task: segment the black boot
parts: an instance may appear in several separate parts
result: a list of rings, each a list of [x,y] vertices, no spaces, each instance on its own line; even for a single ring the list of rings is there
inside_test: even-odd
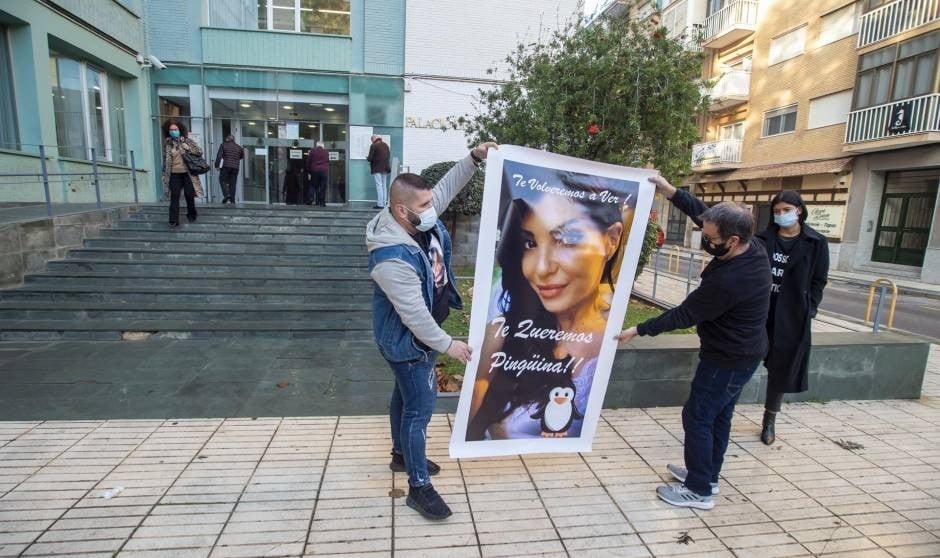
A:
[[[394,451],[391,453],[392,457],[389,467],[394,472],[406,472],[406,467],[403,455]],[[440,466],[429,459],[427,459],[427,468],[430,476],[434,476],[440,472]]]
[[[434,520],[444,520],[452,514],[450,509],[431,485],[428,484],[418,488],[409,487],[409,492],[406,500],[406,504],[426,518]]]
[[[762,426],[761,441],[766,445],[772,445],[775,440],[775,424],[776,412],[765,410]]]

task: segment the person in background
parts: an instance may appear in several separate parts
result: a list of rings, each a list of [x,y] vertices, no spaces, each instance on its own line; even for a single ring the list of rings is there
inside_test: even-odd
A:
[[[769,372],[761,437],[763,444],[770,445],[775,441],[775,419],[780,410],[784,394],[805,392],[808,388],[808,371],[811,343],[811,321],[816,316],[827,280],[829,265],[828,244],[826,238],[806,224],[807,210],[804,201],[798,193],[785,189],[771,200],[772,218],[767,228],[755,237],[765,245],[770,262],[772,279],[769,316],[766,323],[770,347],[764,364]]]
[[[767,353],[766,319],[770,301],[771,277],[768,259],[762,243],[752,241],[755,225],[754,217],[747,208],[733,202],[722,202],[710,208],[687,192],[675,188],[661,176],[651,178],[658,191],[701,227],[706,251],[714,257],[702,273],[700,285],[678,306],[621,333],[615,338],[626,342],[638,335],[654,336],[667,331],[695,326],[700,339],[699,363],[694,375],[689,396],[682,410],[685,467],[669,464],[666,470],[679,482],[658,487],[657,496],[671,505],[708,510],[714,507],[713,495],[719,493],[718,479],[729,440],[734,409],[743,388]]]
[[[183,153],[187,152],[200,157],[203,152],[196,142],[189,138],[186,126],[181,122],[174,120],[168,120],[163,124],[164,144],[164,151],[162,179],[164,195],[170,197],[169,216],[169,227],[175,227],[179,225],[180,196],[182,191],[185,197],[187,208],[187,218],[189,222],[195,222],[198,216],[195,205],[195,196],[203,196],[200,176],[191,174],[183,158]]]
[[[395,381],[389,409],[392,444],[391,471],[407,471],[409,488],[406,504],[427,518],[441,521],[453,513],[431,484],[430,477],[441,469],[426,457],[427,427],[434,409],[437,393],[435,362],[438,354],[445,352],[453,358],[465,363],[471,359],[472,350],[466,343],[452,338],[441,326],[448,316],[451,308],[462,308],[462,302],[456,287],[451,261],[451,240],[446,228],[438,217],[467,183],[495,144],[485,143],[476,147],[433,187],[419,175],[408,173],[399,174],[392,184],[390,206],[376,215],[366,227],[366,242],[370,254],[369,269],[373,283],[373,330],[377,346],[393,372]]]
[[[239,172],[241,161],[244,156],[244,150],[240,145],[236,143],[234,135],[229,134],[219,148],[215,161],[214,166],[220,169],[219,176],[219,181],[223,196],[222,205],[229,203],[235,204],[236,189],[237,177]]]
[[[309,203],[314,203],[318,206],[326,206],[326,188],[328,179],[329,163],[329,154],[322,141],[317,141],[314,148],[309,151],[306,163],[306,170],[310,176],[310,191],[308,195]]]
[[[369,161],[371,173],[374,179],[377,193],[377,203],[375,208],[384,208],[388,203],[388,179],[391,172],[390,161],[390,147],[377,135],[371,135],[372,142],[367,157],[367,161]]]

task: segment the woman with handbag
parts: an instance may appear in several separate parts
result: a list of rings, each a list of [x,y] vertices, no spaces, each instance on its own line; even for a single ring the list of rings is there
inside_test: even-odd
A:
[[[184,124],[175,120],[169,120],[163,124],[164,142],[164,157],[162,179],[164,196],[170,198],[169,215],[169,227],[179,226],[180,194],[184,194],[187,207],[187,218],[190,223],[195,222],[198,215],[195,206],[195,197],[203,195],[199,174],[206,172],[200,168],[192,169],[192,165],[199,167],[206,162],[202,158],[202,151],[196,142],[188,137],[188,130]]]

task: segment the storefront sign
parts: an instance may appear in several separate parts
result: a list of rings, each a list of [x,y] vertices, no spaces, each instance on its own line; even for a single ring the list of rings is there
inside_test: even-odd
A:
[[[338,152],[332,151],[330,152],[329,153],[329,161],[336,161],[340,160],[340,153]]]
[[[302,150],[298,149],[292,149],[289,151],[289,155],[290,159],[302,159]]]
[[[260,149],[256,147],[254,151],[255,155],[260,156],[265,156],[267,152],[266,148],[261,147]]]
[[[460,129],[462,130],[467,128],[467,122],[458,122],[457,119],[450,117],[441,117],[427,118],[409,116],[405,118],[405,128],[420,128],[445,130],[450,129]]]
[[[825,237],[841,239],[842,234],[845,206],[843,205],[812,205],[807,207],[807,216],[806,223]]]
[[[900,134],[910,132],[911,117],[911,113],[913,109],[913,101],[897,103],[892,106],[888,129],[889,134]]]
[[[655,171],[614,166],[508,145],[491,152],[487,165],[475,275],[469,344],[476,349],[466,370],[449,449],[451,457],[476,457],[543,452],[585,452],[591,448],[618,343],[613,338],[623,323],[655,190],[647,180]]]

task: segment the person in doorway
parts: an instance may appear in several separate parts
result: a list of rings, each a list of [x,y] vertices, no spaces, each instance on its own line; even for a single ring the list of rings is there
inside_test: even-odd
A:
[[[718,479],[729,440],[734,409],[743,388],[767,353],[766,319],[770,301],[771,277],[768,259],[762,243],[753,241],[755,222],[749,209],[733,202],[722,202],[710,208],[687,192],[678,190],[661,176],[651,178],[658,191],[701,227],[706,251],[714,257],[702,273],[700,285],[678,306],[621,333],[615,338],[626,342],[638,335],[654,336],[670,330],[695,326],[700,339],[699,363],[694,375],[689,396],[682,410],[685,467],[669,464],[666,470],[679,482],[657,487],[658,497],[671,505],[708,510],[714,507],[713,494],[718,494]]]
[[[390,147],[377,135],[372,135],[371,138],[372,143],[367,158],[375,184],[377,195],[377,203],[375,208],[384,208],[388,203],[387,197],[388,183],[388,179],[391,172],[390,161]]]
[[[452,308],[461,308],[462,302],[457,291],[451,263],[451,239],[444,224],[437,217],[469,181],[478,166],[497,144],[485,143],[476,147],[433,187],[418,175],[406,172],[397,176],[391,186],[391,204],[372,219],[366,228],[367,246],[370,253],[369,270],[374,283],[373,302],[373,329],[378,348],[394,373],[395,383],[390,404],[390,421],[392,441],[391,470],[408,472],[409,489],[406,504],[429,519],[445,519],[451,515],[451,510],[431,485],[430,477],[441,469],[426,458],[426,431],[435,403],[437,392],[435,361],[438,353],[445,353],[464,363],[470,360],[472,350],[468,345],[451,337],[440,327]]]
[[[770,306],[767,322],[769,350],[764,363],[769,372],[761,437],[763,444],[770,445],[775,441],[775,419],[780,410],[784,394],[805,392],[808,388],[808,369],[811,345],[811,321],[816,316],[827,280],[829,264],[828,244],[826,238],[806,224],[807,212],[804,201],[798,193],[785,189],[771,200],[772,218],[767,228],[755,237],[766,246],[772,274]]]
[[[180,194],[184,195],[187,207],[187,218],[190,223],[195,222],[198,216],[195,204],[195,197],[202,197],[203,194],[199,175],[191,174],[183,158],[183,153],[190,153],[196,156],[202,156],[202,151],[196,142],[189,138],[186,126],[181,122],[174,120],[168,120],[163,124],[164,144],[164,154],[162,180],[164,196],[170,198],[169,215],[169,227],[175,227],[179,226]]]
[[[317,141],[314,148],[308,154],[306,165],[306,170],[310,178],[310,188],[309,199],[318,206],[326,206],[326,188],[328,179],[329,163],[329,154],[322,141]]]
[[[222,205],[229,203],[235,204],[237,178],[240,168],[241,161],[244,156],[244,150],[240,145],[236,143],[234,135],[229,134],[219,148],[215,161],[215,167],[220,169],[219,176],[219,181],[223,196]]]

